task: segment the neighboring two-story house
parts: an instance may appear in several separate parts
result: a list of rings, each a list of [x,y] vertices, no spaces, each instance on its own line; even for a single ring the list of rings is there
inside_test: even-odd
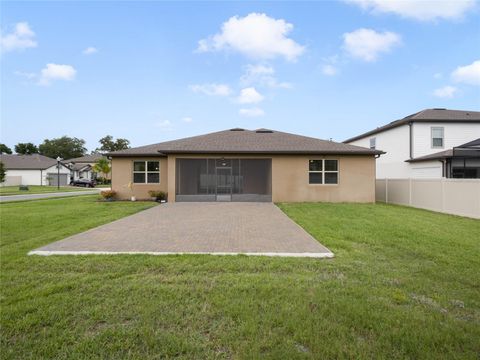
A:
[[[345,143],[384,151],[387,152],[376,160],[376,178],[439,178],[443,177],[474,178],[480,178],[480,149],[474,140],[480,139],[480,112],[476,111],[451,110],[437,108],[433,109],[427,109],[349,139],[343,142]],[[461,151],[464,146],[469,147],[469,151]]]

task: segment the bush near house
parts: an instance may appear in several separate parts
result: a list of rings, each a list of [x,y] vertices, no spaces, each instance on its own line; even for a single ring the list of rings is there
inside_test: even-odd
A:
[[[103,199],[109,200],[114,199],[117,193],[113,190],[104,190],[106,191],[101,191],[101,193],[100,193]]]
[[[167,193],[162,191],[159,191],[151,190],[147,192],[149,193],[149,195],[157,201],[163,201],[167,199]]]

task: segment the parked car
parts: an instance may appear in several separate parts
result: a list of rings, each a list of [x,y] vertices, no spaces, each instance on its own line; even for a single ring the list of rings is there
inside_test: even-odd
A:
[[[96,186],[96,182],[95,180],[85,179],[79,179],[71,181],[70,185],[75,186],[91,187],[92,188]]]

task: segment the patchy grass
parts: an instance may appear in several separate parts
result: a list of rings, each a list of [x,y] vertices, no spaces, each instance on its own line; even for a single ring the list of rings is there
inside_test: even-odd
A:
[[[19,186],[8,186],[0,187],[0,196],[15,195],[21,195],[36,194],[45,193],[62,192],[66,192],[86,190],[84,188],[68,186],[62,186],[58,190],[56,186],[46,186],[28,185],[29,190],[19,190]]]
[[[1,205],[1,336],[2,358],[251,358],[281,358],[296,359],[319,358],[402,358],[477,358],[480,351],[480,286],[478,272],[480,265],[480,221],[389,205],[309,204],[279,204],[285,212],[337,255],[330,260],[283,258],[196,256],[59,256],[53,257],[25,256],[29,250],[153,205],[153,203],[125,202],[101,203],[95,201],[96,196]]]

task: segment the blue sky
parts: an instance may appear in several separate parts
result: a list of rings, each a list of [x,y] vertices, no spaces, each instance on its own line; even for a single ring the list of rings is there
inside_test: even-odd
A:
[[[1,2],[1,141],[11,147],[19,142],[41,143],[44,139],[66,135],[86,139],[89,150],[96,148],[98,139],[107,134],[128,138],[133,147],[235,127],[253,129],[263,127],[340,141],[425,108],[439,107],[480,110],[480,5],[472,0],[449,2],[392,1],[388,6],[378,0],[351,0],[344,1],[290,2]]]

